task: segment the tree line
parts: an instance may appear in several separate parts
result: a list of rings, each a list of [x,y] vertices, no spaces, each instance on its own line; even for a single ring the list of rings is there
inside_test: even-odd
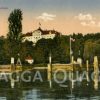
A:
[[[81,57],[83,60],[84,63],[87,59],[91,62],[89,63],[93,63],[93,57],[97,55],[100,60],[100,33],[88,33],[85,35],[84,35],[81,33],[76,33],[78,34],[73,33],[72,35],[58,35],[53,39],[41,39],[35,44],[37,45],[33,45],[33,43],[28,41],[22,42],[23,41],[22,32],[22,25],[23,15],[21,10],[19,9],[15,9],[15,10],[11,12],[8,19],[9,27],[9,31],[6,38],[3,36],[0,37],[0,64],[10,64],[10,61],[11,57],[14,57],[16,62],[18,55],[19,54],[20,54],[20,58],[23,64],[26,64],[25,59],[27,56],[31,56],[34,60],[34,63],[37,64],[43,63],[46,64],[49,62],[49,56],[51,52],[52,59],[52,63],[69,63],[70,61],[70,37],[71,37],[76,40],[73,42],[72,43],[72,48],[73,54],[71,55],[73,55],[76,61],[78,57]]]

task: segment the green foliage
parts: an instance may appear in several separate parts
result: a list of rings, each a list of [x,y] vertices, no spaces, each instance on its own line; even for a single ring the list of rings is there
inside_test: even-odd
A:
[[[21,43],[20,52],[19,50],[20,57],[22,62],[25,63],[25,58],[29,56],[33,57],[34,47],[32,42],[26,41]]]
[[[55,37],[53,41],[54,41],[53,46],[54,44],[54,47],[52,51],[52,59],[54,63],[68,63],[69,61],[69,37],[67,36],[59,36]]]
[[[0,64],[7,64],[9,61],[9,56],[7,52],[8,48],[6,51],[6,46],[5,46],[7,39],[3,38],[5,37],[0,37]]]
[[[94,56],[98,56],[100,60],[100,33],[90,33],[83,36],[83,34],[79,33],[77,34],[73,33],[73,35],[57,35],[54,39],[42,39],[37,42],[36,45],[33,45],[33,43],[28,41],[22,42],[22,11],[19,9],[14,9],[16,10],[12,11],[8,19],[9,25],[9,31],[7,35],[7,38],[5,38],[1,36],[0,39],[0,64],[5,64],[10,63],[10,58],[13,56],[16,60],[18,57],[18,52],[20,55],[20,57],[24,65],[25,62],[26,64],[25,59],[27,56],[31,56],[34,60],[34,63],[37,64],[44,64],[44,65],[48,63],[49,61],[49,55],[51,52],[52,58],[52,63],[69,63],[70,59],[70,47],[69,43],[70,39],[70,36],[74,39],[75,39],[74,43],[72,40],[72,45],[73,55],[75,59],[75,60],[80,56],[84,61],[88,59],[89,60],[93,63],[93,58]],[[80,54],[79,52],[80,50]]]
[[[34,49],[34,58],[36,63],[48,63],[48,60],[49,54],[52,50],[53,46],[53,40],[51,39],[42,39],[38,41]]]
[[[8,50],[10,54],[10,56],[12,56],[16,58],[18,53],[19,53],[21,45],[22,35],[22,11],[19,9],[15,9],[15,10],[11,12],[8,19],[9,25],[9,31],[7,35],[8,43]]]
[[[52,63],[69,63],[70,59],[69,50],[69,42],[70,36],[64,35],[60,36],[56,36],[54,39],[42,39],[37,42],[35,46],[34,46],[32,42],[27,41],[23,42],[20,43],[20,49],[18,44],[16,45],[17,41],[12,43],[14,52],[14,57],[17,58],[17,53],[20,53],[20,57],[22,61],[23,64],[26,64],[25,59],[28,55],[30,56],[34,59],[34,63],[37,64],[47,64],[49,61],[49,55],[51,52],[52,58]],[[92,64],[93,62],[93,58],[95,55],[99,57],[100,60],[100,39],[98,38],[99,34],[97,32],[97,36],[96,34],[92,36],[91,34],[88,34],[84,36],[81,34],[73,34],[71,37],[75,39],[75,42],[72,42],[72,46],[73,54],[76,60],[79,56],[83,58],[84,61],[88,59]],[[9,40],[3,37],[0,37],[0,64],[10,63],[10,57],[12,56],[12,52],[10,48]],[[79,49],[80,51],[80,56],[79,53]]]
[[[84,45],[84,58],[86,59],[90,59],[92,62],[94,55],[95,57],[95,43],[91,40],[87,40]]]
[[[75,42],[72,42],[72,47],[74,58],[76,59],[80,56],[82,58],[83,58],[84,46],[84,38],[82,34],[80,33],[76,34],[73,34],[72,38],[76,39],[75,40]],[[79,55],[79,53],[80,53],[80,54]]]
[[[8,38],[11,42],[14,41],[20,41],[22,30],[22,11],[19,9],[14,9],[16,10],[12,11],[8,19],[9,25],[9,29]]]

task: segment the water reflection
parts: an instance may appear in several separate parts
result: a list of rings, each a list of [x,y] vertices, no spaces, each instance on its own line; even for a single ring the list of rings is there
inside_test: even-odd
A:
[[[34,100],[32,99],[37,100],[38,97],[39,99],[39,95],[38,92],[40,92],[36,89],[32,89],[34,90],[29,90],[23,91],[23,95],[21,96],[23,96],[23,100]]]
[[[98,72],[94,74],[94,89],[97,90],[98,90],[98,88],[99,76]]]
[[[98,59],[96,55],[94,58],[94,89],[97,90],[98,90],[98,86],[99,78],[99,68]]]
[[[13,81],[6,82],[4,81],[0,81],[0,100],[59,100],[57,99],[64,100],[62,99],[67,100],[99,100],[100,98],[100,91],[99,87],[100,83],[99,84],[98,78],[99,74],[94,74],[94,80],[88,83],[88,86],[87,84],[87,80],[84,80],[80,79],[79,81],[75,81],[74,76],[75,76],[73,72],[71,75],[72,76],[72,80],[71,81],[67,81],[63,84],[59,84],[55,83],[52,79],[52,88],[50,88],[50,83],[46,80],[43,82],[31,82],[29,83],[25,82],[27,83],[20,81],[19,83],[15,82],[13,85]],[[14,86],[12,89],[11,85],[12,87],[14,84]],[[12,82],[12,85],[11,84]]]
[[[72,84],[71,82],[67,82],[68,87],[60,87],[59,84],[53,83],[53,88],[49,88],[49,84],[48,82],[40,83],[21,83],[19,88],[19,85],[17,88],[17,83],[14,85],[16,85],[15,88],[10,88],[10,84],[8,82],[8,85],[6,87],[2,85],[3,88],[0,88],[0,100],[57,100],[59,99],[64,100],[62,99],[69,100],[99,100],[100,96],[100,92],[99,90],[97,91],[94,90],[94,86],[93,82],[90,82],[88,86],[87,87],[87,83],[88,82],[84,81],[79,85],[78,85],[79,83],[78,82],[74,82],[74,86],[72,89]]]

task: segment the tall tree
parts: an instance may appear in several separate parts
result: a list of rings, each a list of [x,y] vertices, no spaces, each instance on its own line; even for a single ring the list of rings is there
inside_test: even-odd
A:
[[[9,43],[10,50],[11,52],[11,56],[14,56],[19,52],[20,48],[21,39],[22,31],[22,18],[23,20],[22,15],[22,11],[19,9],[15,9],[15,10],[11,12],[9,18],[8,17],[9,27],[9,31],[7,36]]]
[[[96,51],[95,45],[96,45],[95,41],[94,41],[90,39],[90,40],[85,41],[84,48],[84,54],[83,55],[85,60],[88,60],[86,59],[90,60],[91,64],[93,62],[93,58],[95,55],[95,49]]]

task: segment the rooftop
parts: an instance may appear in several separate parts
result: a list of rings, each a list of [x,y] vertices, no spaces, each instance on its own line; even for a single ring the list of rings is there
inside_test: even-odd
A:
[[[36,31],[35,29],[36,32],[37,30],[41,31],[42,35],[55,34],[60,35],[61,33],[54,30],[43,30],[39,27]],[[24,37],[32,36],[32,33],[35,31],[31,32],[29,32],[25,34],[23,34],[23,38]]]

